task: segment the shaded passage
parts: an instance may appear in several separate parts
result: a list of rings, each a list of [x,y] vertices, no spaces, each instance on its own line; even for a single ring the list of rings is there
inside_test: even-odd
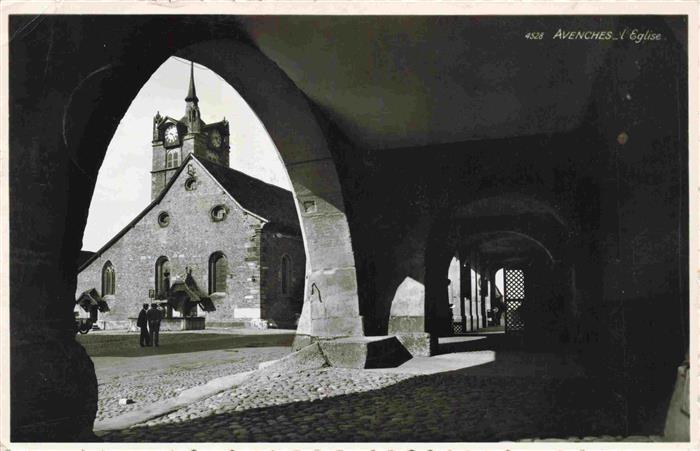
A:
[[[108,441],[162,441],[173,442],[206,441],[493,441],[543,437],[595,436],[624,434],[615,397],[605,387],[604,381],[568,371],[557,373],[556,368],[570,368],[561,356],[538,354],[514,353],[490,363],[447,373],[422,376],[383,371],[367,371],[333,368],[282,374],[258,374],[242,385],[167,416],[127,430],[109,433],[102,438]],[[531,371],[540,366],[542,371]]]

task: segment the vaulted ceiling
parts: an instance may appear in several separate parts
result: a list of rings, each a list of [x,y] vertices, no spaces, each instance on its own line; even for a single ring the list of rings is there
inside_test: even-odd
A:
[[[240,24],[256,45],[285,72],[308,97],[323,109],[355,144],[367,149],[384,149],[466,141],[478,139],[571,131],[580,124],[587,110],[592,85],[613,41],[572,41],[551,39],[557,30],[614,30],[617,24],[613,17],[478,17],[414,16],[388,17],[259,16],[239,18]],[[527,31],[547,33],[544,41],[526,39]]]

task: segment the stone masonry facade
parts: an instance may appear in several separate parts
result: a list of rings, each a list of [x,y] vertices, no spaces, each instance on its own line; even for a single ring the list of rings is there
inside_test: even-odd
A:
[[[226,292],[210,293],[216,308],[214,312],[197,311],[199,315],[205,315],[207,324],[225,326],[248,324],[260,319],[288,324],[301,309],[303,290],[305,261],[302,238],[298,230],[287,230],[268,223],[242,208],[217,182],[196,158],[189,158],[187,171],[181,171],[160,201],[151,206],[143,216],[127,227],[127,231],[107,248],[96,254],[91,262],[79,272],[77,294],[93,287],[102,293],[102,271],[108,261],[115,269],[115,293],[106,297],[111,311],[99,314],[98,320],[107,322],[107,327],[125,327],[125,321],[137,315],[143,303],[154,301],[148,294],[156,289],[156,265],[159,258],[167,257],[170,263],[171,283],[184,279],[188,267],[200,289],[209,292],[209,260],[213,253],[222,252],[227,258]],[[292,262],[291,286],[287,295],[281,294],[279,285],[281,277],[279,263],[283,254],[289,255]],[[217,222],[211,218],[211,209],[222,204],[228,212],[224,220]],[[169,224],[163,227],[157,219],[164,212],[170,216]],[[196,177],[196,189],[186,190],[185,180]]]
[[[97,323],[108,328],[125,328],[130,326],[130,318],[136,317],[143,303],[167,302],[170,287],[190,274],[200,291],[209,295],[216,310],[205,312],[200,304],[195,310],[176,305],[167,308],[167,317],[184,314],[204,316],[209,326],[232,326],[251,325],[262,328],[270,325],[294,327],[302,308],[305,267],[305,252],[293,196],[289,191],[273,186],[229,168],[229,129],[227,120],[206,124],[201,119],[192,65],[186,103],[186,115],[179,120],[157,113],[153,119],[152,145],[153,149],[151,202],[133,221],[79,267],[76,297],[94,287],[108,302],[111,311],[98,314]]]
[[[260,262],[261,284],[264,288],[260,294],[260,300],[263,307],[263,317],[272,319],[280,327],[293,327],[302,309],[305,271],[305,255],[301,236],[292,232],[285,228],[274,225],[268,225],[262,229],[261,237]],[[286,257],[291,265],[289,286],[286,290],[283,286],[283,274],[284,268],[281,261]]]

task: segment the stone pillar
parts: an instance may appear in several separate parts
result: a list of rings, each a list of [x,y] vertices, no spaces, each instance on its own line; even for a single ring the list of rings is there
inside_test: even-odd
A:
[[[495,306],[496,294],[496,286],[495,281],[496,275],[496,271],[494,268],[490,268],[489,275],[489,308],[493,310]],[[493,315],[493,325],[495,326],[499,325],[495,321],[495,315]]]
[[[480,320],[479,325],[483,328],[487,326],[487,317],[486,313],[487,307],[487,293],[488,271],[480,266],[479,271],[478,294],[478,298],[480,301],[479,306],[479,310]]]
[[[462,257],[460,257],[460,301],[462,306],[463,318],[463,327],[465,332],[473,329],[472,321],[471,288],[471,270],[469,261]]]
[[[287,167],[295,189],[299,210],[301,214],[307,259],[306,284],[302,311],[293,348],[297,349],[317,340],[363,335],[362,319],[359,313],[359,304],[354,257],[351,246],[350,233],[344,209],[341,191],[335,173],[335,167],[331,158],[297,163]]]
[[[688,349],[688,250],[686,246],[688,229],[687,142],[687,87],[685,50],[666,29],[667,39],[643,47],[628,41],[619,41],[608,53],[607,68],[594,87],[593,107],[598,114],[594,124],[601,151],[597,159],[600,163],[598,184],[601,193],[599,237],[601,302],[596,320],[603,338],[598,364],[604,363],[607,376],[614,384],[617,395],[625,400],[630,429],[643,425],[652,397],[669,389],[663,384]],[[620,26],[638,27],[638,19],[625,18]],[[660,23],[654,23],[660,31],[664,26]]]
[[[467,305],[466,309],[467,315],[466,322],[468,330],[471,331],[476,330],[477,326],[476,321],[476,309],[474,301],[474,293],[473,270],[471,263],[471,259],[465,263],[464,270],[465,277],[464,278],[464,292],[465,302]]]
[[[436,346],[436,342],[432,344],[426,326],[425,286],[414,279],[407,277],[399,286],[392,301],[388,329],[389,335],[395,335],[408,351],[414,356],[431,356],[431,348]]]
[[[76,342],[74,316],[77,260],[89,204],[99,166],[78,165],[77,151],[81,137],[72,127],[81,125],[81,118],[74,115],[80,106],[83,93],[98,86],[107,70],[76,70],[70,53],[60,46],[67,39],[59,27],[49,29],[44,22],[33,29],[31,35],[18,35],[10,45],[10,59],[23,62],[9,72],[10,105],[9,186],[11,195],[9,205],[9,319],[10,353],[10,385],[10,439],[14,441],[49,442],[93,440],[92,428],[97,409],[97,383],[93,363],[81,345]],[[52,50],[67,56],[43,61],[35,56],[51,54],[53,41],[59,46]],[[23,21],[16,15],[11,30]],[[90,140],[85,139],[84,148],[90,147]],[[92,157],[98,159],[99,151],[94,151]]]
[[[10,250],[10,376],[11,440],[16,441],[87,441],[95,438],[91,432],[97,409],[97,383],[93,363],[81,345],[76,342],[73,316],[76,266],[81,230],[77,225],[76,213],[69,204],[71,196],[87,196],[71,189],[70,178],[80,181],[80,175],[70,168],[66,153],[44,145],[29,144],[22,133],[13,133],[11,165],[13,199],[10,208],[12,246]],[[35,165],[19,164],[20,160],[43,162]],[[34,199],[33,203],[22,203],[19,199]],[[32,233],[20,232],[30,229]]]
[[[450,281],[448,277],[449,265],[452,258],[452,252],[449,252],[442,242],[434,242],[427,245],[425,264],[425,287],[427,326],[427,330],[431,335],[440,336],[448,336],[452,335],[452,312],[449,306],[449,296],[448,292]]]

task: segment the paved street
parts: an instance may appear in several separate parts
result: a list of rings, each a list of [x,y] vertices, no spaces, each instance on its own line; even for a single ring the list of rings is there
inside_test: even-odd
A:
[[[329,441],[490,441],[539,439],[550,437],[580,440],[592,436],[611,441],[623,439],[614,396],[603,388],[601,381],[586,378],[572,359],[561,355],[506,352],[469,351],[430,358],[438,368],[456,359],[476,362],[473,366],[454,371],[420,375],[416,373],[417,363],[390,370],[361,370],[325,368],[284,373],[272,372],[257,373],[241,385],[197,402],[172,413],[125,430],[109,432],[101,438],[107,441],[213,442],[266,441],[318,442]],[[231,370],[222,364],[218,370],[203,366],[192,371],[203,375],[202,380],[217,372]],[[258,348],[267,357],[275,353],[272,349]],[[249,355],[243,359],[250,364],[257,359]],[[656,438],[642,437],[636,440],[652,440]]]
[[[144,348],[138,347],[138,333],[128,333],[91,332],[78,338],[92,357],[98,380],[98,404],[97,421],[117,416],[153,402],[177,396],[181,391],[194,386],[203,384],[212,379],[253,369],[261,362],[280,358],[289,353],[293,335],[286,331],[271,330],[265,333],[247,331],[245,335],[224,330],[218,330],[214,333],[210,331],[161,333],[160,347]],[[119,405],[119,398],[128,398],[134,402],[126,405]]]

